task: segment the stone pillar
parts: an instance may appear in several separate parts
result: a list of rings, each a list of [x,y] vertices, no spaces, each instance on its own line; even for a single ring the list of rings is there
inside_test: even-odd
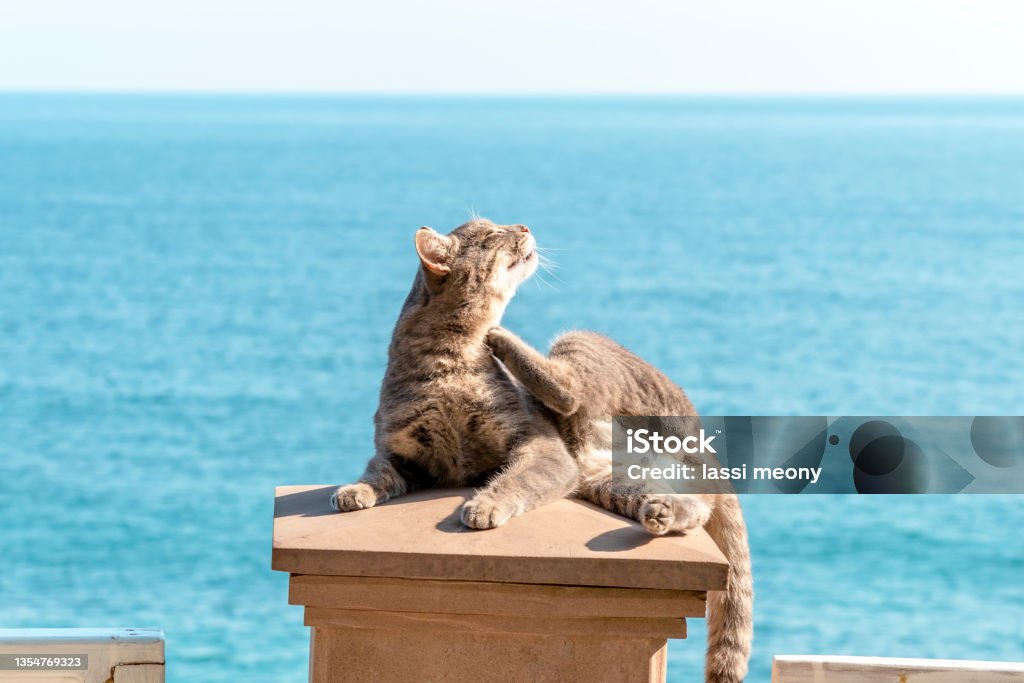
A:
[[[703,530],[684,537],[653,538],[637,524],[580,501],[565,500],[534,510],[491,531],[471,531],[461,526],[457,512],[472,490],[423,491],[372,509],[340,515],[332,512],[328,501],[333,487],[279,487],[276,498],[273,553],[273,569],[291,572],[289,603],[305,606],[305,624],[311,627],[310,682],[323,683],[366,681],[564,681],[664,682],[667,638],[685,638],[685,617],[704,617],[706,591],[725,588],[728,564]]]

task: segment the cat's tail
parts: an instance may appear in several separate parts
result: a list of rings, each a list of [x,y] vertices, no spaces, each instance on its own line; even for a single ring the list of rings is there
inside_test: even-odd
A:
[[[738,499],[735,495],[720,495],[705,528],[722,551],[729,563],[728,584],[727,591],[708,592],[708,645],[705,669],[706,683],[737,683],[742,681],[747,672],[753,634],[753,584],[746,527]]]

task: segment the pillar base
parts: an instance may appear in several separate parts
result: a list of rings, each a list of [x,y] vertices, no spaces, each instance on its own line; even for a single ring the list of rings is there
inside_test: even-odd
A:
[[[588,681],[595,683],[659,683],[666,678],[666,640],[654,638],[629,638],[605,636],[385,631],[323,627],[312,627],[310,683],[362,683],[373,680],[395,683],[421,683],[425,681],[442,681],[452,683],[478,683],[482,680],[547,682]]]

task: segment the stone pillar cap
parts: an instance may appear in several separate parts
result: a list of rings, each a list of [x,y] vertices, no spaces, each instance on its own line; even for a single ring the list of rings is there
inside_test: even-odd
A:
[[[512,519],[497,529],[477,531],[464,528],[459,520],[459,507],[474,494],[472,489],[431,490],[414,493],[368,510],[339,514],[332,511],[329,501],[334,486],[284,486],[276,489],[272,560],[273,569],[298,574],[403,578],[707,591],[726,588],[728,562],[703,528],[683,536],[653,537],[638,524],[581,501],[566,499],[539,508]]]

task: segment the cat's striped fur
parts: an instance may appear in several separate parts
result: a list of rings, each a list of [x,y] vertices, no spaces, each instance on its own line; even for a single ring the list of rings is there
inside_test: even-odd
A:
[[[746,531],[738,500],[734,495],[649,495],[612,485],[609,420],[616,415],[696,415],[684,392],[658,370],[605,336],[583,332],[566,333],[556,341],[546,357],[497,325],[517,286],[534,272],[537,262],[534,239],[525,225],[501,226],[476,218],[445,237],[425,227],[416,233],[416,247],[422,264],[394,329],[376,420],[375,453],[359,483],[338,488],[331,501],[339,512],[361,509],[422,487],[479,485],[480,491],[461,509],[464,524],[481,530],[498,526],[509,518],[566,495],[574,495],[641,522],[652,534],[680,533],[703,525],[730,561],[729,589],[709,596],[709,642],[705,680],[719,683],[741,681],[746,672],[752,636],[752,586]]]

